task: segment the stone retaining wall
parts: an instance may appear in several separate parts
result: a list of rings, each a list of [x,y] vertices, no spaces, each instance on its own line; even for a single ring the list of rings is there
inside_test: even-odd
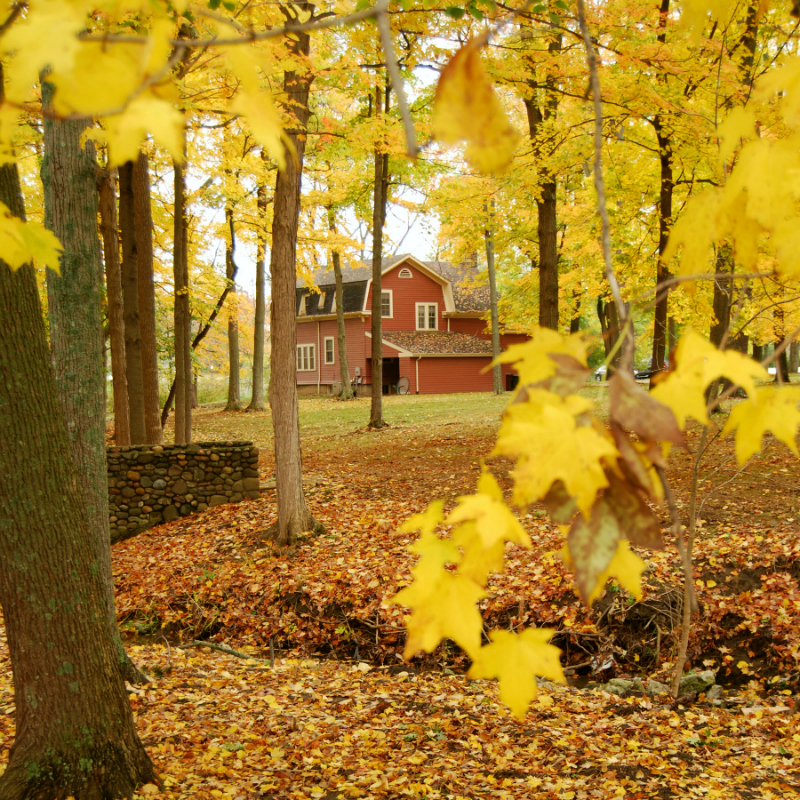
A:
[[[112,542],[127,538],[162,522],[205,509],[211,506],[260,497],[258,465],[258,448],[245,441],[223,442],[200,442],[187,445],[148,445],[109,447],[107,453],[110,523]]]

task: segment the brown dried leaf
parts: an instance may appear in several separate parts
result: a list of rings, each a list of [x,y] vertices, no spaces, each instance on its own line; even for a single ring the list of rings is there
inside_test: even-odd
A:
[[[609,382],[610,415],[612,419],[626,429],[634,432],[644,439],[652,441],[667,441],[685,448],[686,444],[685,438],[671,409],[654,398],[634,381],[633,376],[625,372],[617,372]]]
[[[575,500],[567,491],[562,481],[559,480],[554,483],[542,501],[543,504],[547,510],[552,521],[557,524],[567,524],[575,514],[577,510],[577,504]]]
[[[605,492],[604,499],[609,506],[617,521],[622,535],[634,544],[650,549],[663,550],[664,546],[660,522],[638,491],[632,486],[612,473],[608,473],[609,486]]]
[[[576,588],[583,601],[588,603],[597,586],[600,577],[605,573],[617,551],[621,534],[618,521],[604,494],[594,503],[588,523],[580,513],[574,521],[567,536],[567,545],[574,568]]]
[[[611,432],[622,459],[617,462],[628,480],[635,486],[653,497],[656,495],[652,482],[651,477],[645,464],[627,434],[617,422],[612,421],[610,427]]]

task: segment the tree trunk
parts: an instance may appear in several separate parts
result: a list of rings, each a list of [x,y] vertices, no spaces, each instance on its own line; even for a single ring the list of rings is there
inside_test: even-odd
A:
[[[162,440],[162,429],[160,421],[160,410],[158,376],[158,359],[156,339],[155,304],[155,293],[153,267],[153,230],[148,157],[141,151],[133,166],[134,213],[138,277],[138,299],[141,345],[144,408],[146,439],[147,444],[160,444]]]
[[[191,393],[190,386],[192,375],[188,257],[188,238],[187,234],[185,174],[182,165],[174,162],[174,193],[175,201],[173,235],[173,276],[175,295],[174,303],[175,399],[176,407],[174,440],[176,444],[188,444],[191,440],[192,414]]]
[[[785,315],[783,305],[776,305],[774,312],[774,340],[776,348],[782,344],[786,335],[785,326]],[[780,383],[789,383],[788,348],[785,348],[775,360],[774,365],[776,369],[775,382]]]
[[[287,112],[295,118],[295,125],[287,125],[287,134],[294,152],[287,148],[285,169],[278,171],[275,188],[270,261],[270,272],[272,277],[271,330],[272,343],[269,398],[273,418],[278,519],[271,533],[279,545],[294,543],[298,534],[317,528],[317,524],[308,508],[303,494],[298,400],[296,382],[296,252],[302,170],[306,139],[305,132],[309,114],[308,99],[312,76],[307,72],[288,71],[283,78]],[[305,63],[310,51],[310,39],[308,33],[297,33],[297,39],[287,42],[290,51]],[[303,2],[295,5],[302,10],[311,10],[311,4]]]
[[[372,384],[369,428],[381,428],[386,424],[383,418],[382,347],[382,291],[383,229],[385,220],[388,182],[388,154],[382,152],[380,146],[376,143],[374,156],[372,277],[371,362]],[[383,93],[380,87],[375,88],[375,116],[380,118],[383,101]],[[389,99],[387,87],[386,99],[387,111]]]
[[[124,678],[140,683],[142,676],[126,655],[117,629],[111,561],[105,434],[105,363],[101,308],[102,264],[97,231],[98,206],[96,189],[97,167],[93,142],[81,147],[81,137],[88,124],[84,121],[60,121],[44,118],[44,154],[42,169],[46,226],[58,237],[64,248],[60,259],[61,275],[48,271],[47,282],[51,353],[59,399],[75,462],[82,479],[87,520],[105,594],[107,622]],[[42,103],[49,108],[54,90],[52,84],[42,82]]]
[[[115,432],[114,440],[117,445],[124,446],[130,444],[130,428],[125,350],[125,333],[123,312],[122,281],[120,268],[119,237],[117,225],[116,198],[116,170],[104,170],[98,180],[100,224],[103,243],[109,323],[113,399]]]
[[[714,279],[713,308],[715,320],[710,329],[710,342],[719,348],[729,331],[732,304],[733,280],[725,278],[725,274],[732,275],[735,267],[730,249],[726,247],[719,247],[715,261],[715,272],[721,277]]]
[[[128,397],[129,403],[131,444],[146,444],[145,408],[143,382],[142,348],[139,311],[137,246],[135,232],[135,213],[133,179],[133,162],[127,162],[119,168],[119,220],[122,248],[122,276]]]
[[[658,210],[659,237],[656,276],[653,345],[651,360],[651,377],[650,388],[654,387],[653,376],[665,368],[667,349],[667,327],[669,300],[669,290],[665,285],[671,276],[663,260],[672,223],[672,205],[674,189],[673,162],[673,153],[670,133],[665,129],[664,120],[658,113],[652,121],[658,147],[660,174]],[[670,0],[661,0],[660,4],[657,42],[666,43],[666,29],[670,8]]]
[[[157,781],[154,769],[137,735],[108,622],[107,592],[93,528],[87,516],[82,474],[75,465],[51,367],[33,268],[27,264],[14,273],[0,262],[0,401],[0,552],[0,594],[14,679],[16,736],[5,772],[0,779],[0,800],[73,797],[77,800],[107,800],[130,796],[141,783]],[[16,165],[0,166],[0,199],[15,215],[25,217]],[[95,197],[95,174],[86,174],[82,200]]]
[[[536,62],[529,60],[531,76],[527,81],[532,93],[524,99],[529,125],[529,134],[539,171],[539,195],[536,199],[539,254],[538,264],[540,284],[539,325],[558,331],[559,315],[558,295],[559,291],[557,230],[557,178],[545,164],[552,154],[552,146],[544,142],[548,132],[542,130],[543,124],[556,117],[558,108],[558,95],[555,91],[557,80],[553,73],[547,73],[542,87],[536,78]],[[548,52],[553,56],[562,50],[562,35],[551,31]],[[521,31],[524,38],[531,38],[531,29],[526,27]],[[540,87],[545,91],[541,104],[536,95]]]
[[[600,323],[606,359],[611,354],[617,344],[621,333],[618,313],[615,302],[606,302],[600,296],[597,301],[597,312]],[[606,381],[610,378],[614,370],[618,368],[621,360],[622,352],[622,347],[618,347],[611,359],[608,371],[606,373]]]
[[[491,210],[485,231],[485,243],[490,292],[490,310],[493,362],[493,393],[497,395],[503,394],[502,375],[501,366],[497,361],[500,355],[500,343],[499,320],[494,255],[494,247],[493,236],[494,232],[495,204],[493,199],[491,205]],[[484,214],[488,209],[484,204]]]
[[[232,208],[226,207],[225,213],[230,232],[230,241],[226,248],[226,276],[230,290],[230,298],[228,302],[228,341],[229,363],[228,397],[225,411],[241,410],[240,387],[240,362],[238,332],[238,302],[234,277],[235,249],[235,236],[233,214]]]
[[[570,319],[570,334],[578,333],[581,329],[581,300],[582,292],[577,288],[573,290],[573,300],[574,306],[572,310],[572,315]]]
[[[800,368],[800,342],[795,340],[789,346],[788,369],[790,374],[796,374]]]
[[[337,340],[340,371],[341,392],[340,397],[345,400],[352,399],[355,394],[354,388],[350,381],[349,366],[346,345],[346,334],[343,304],[343,288],[340,253],[335,248],[331,253],[335,282],[335,301],[337,321]],[[329,206],[328,211],[329,231],[336,233],[335,210]]]
[[[670,135],[665,132],[660,115],[653,120],[659,149],[660,173],[660,190],[658,210],[659,233],[656,284],[656,300],[654,318],[653,348],[651,362],[652,375],[664,369],[667,352],[667,326],[669,299],[669,289],[663,285],[672,277],[663,260],[672,223],[672,205],[674,184],[672,160],[673,156]]]
[[[265,296],[266,250],[267,244],[266,227],[267,194],[266,185],[262,180],[257,187],[257,203],[260,225],[257,236],[256,285],[252,387],[252,395],[248,410],[257,411],[264,410],[264,365],[265,343],[266,303]]]

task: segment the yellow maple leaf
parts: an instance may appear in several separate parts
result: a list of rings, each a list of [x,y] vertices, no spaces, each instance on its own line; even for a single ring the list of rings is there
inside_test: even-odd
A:
[[[499,678],[500,698],[520,720],[525,717],[530,702],[537,696],[536,675],[555,681],[564,682],[564,675],[559,661],[560,649],[548,643],[554,632],[546,629],[528,628],[518,634],[498,629],[490,633],[491,644],[482,647],[475,657],[468,674],[472,678]]]
[[[149,131],[155,141],[166,149],[172,158],[179,163],[183,161],[183,139],[184,117],[173,104],[160,98],[148,91],[133,100],[122,113],[108,117],[105,122],[106,126],[110,165],[115,166],[137,158],[141,143]]]
[[[424,585],[417,583],[400,591],[391,602],[407,606],[413,610],[406,622],[408,635],[403,658],[409,658],[419,651],[432,652],[444,638],[450,638],[472,657],[479,651],[483,621],[475,602],[485,596],[484,590],[470,579],[461,575],[442,571],[436,583]]]
[[[513,158],[520,136],[509,120],[494,90],[493,84],[480,59],[482,39],[473,39],[458,50],[442,71],[437,85],[433,114],[433,135],[444,144],[452,144],[466,140],[465,158],[472,167],[483,173],[497,172],[507,167]]]
[[[520,385],[534,385],[556,374],[557,366],[548,356],[554,354],[571,356],[585,366],[587,362],[587,346],[585,338],[579,333],[565,336],[556,331],[537,326],[528,342],[511,346],[497,359],[497,363],[513,363],[518,371]]]
[[[418,531],[423,534],[428,533],[433,534],[438,525],[443,522],[444,518],[443,507],[444,509],[444,500],[439,500],[430,504],[425,511],[414,515],[401,524],[398,530],[401,532],[413,532]]]
[[[57,237],[50,231],[34,220],[25,221],[13,215],[5,205],[0,202],[0,257],[13,271],[25,264],[34,261],[55,271],[60,272],[59,258],[63,248]]]
[[[489,575],[494,572],[501,572],[504,564],[505,543],[503,539],[496,541],[492,546],[485,548],[474,522],[466,522],[455,529],[452,536],[453,543],[457,546],[463,548],[463,555],[457,569],[459,574],[469,578],[481,586],[485,586]]]
[[[631,551],[629,543],[626,539],[620,539],[618,544],[616,553],[604,573],[600,575],[596,586],[590,595],[587,602],[589,606],[602,594],[608,579],[613,577],[637,599],[642,598],[641,576],[646,564],[641,558]]]
[[[455,564],[461,561],[461,554],[451,540],[439,538],[435,533],[425,531],[414,543],[409,546],[409,550],[420,555],[420,559],[412,569],[415,579],[414,586],[423,586],[423,591],[426,591],[425,586],[433,585],[438,579],[446,564]]]
[[[608,485],[601,460],[616,460],[618,453],[613,443],[596,428],[577,424],[574,412],[583,413],[588,401],[575,396],[564,398],[543,390],[531,390],[527,402],[512,405],[505,415],[493,454],[519,457],[514,471],[515,485],[515,502],[519,505],[526,505],[544,497],[554,482],[561,480],[569,494],[574,497],[580,510],[587,516],[598,491]]]
[[[730,350],[721,351],[694,331],[689,330],[680,340],[675,355],[676,368],[652,390],[652,396],[670,407],[675,415],[681,428],[685,427],[687,417],[691,416],[704,424],[708,423],[705,395],[706,388],[715,380],[723,377],[742,387],[751,397],[755,391],[754,379],[767,380],[768,374],[761,365],[739,352]]]
[[[487,549],[504,540],[515,543],[527,548],[531,547],[530,538],[510,509],[502,500],[502,492],[494,477],[489,472],[484,472],[479,483],[479,492],[473,495],[459,497],[457,505],[447,518],[446,523],[451,525],[470,520],[474,521],[483,547]]]
[[[798,455],[796,440],[797,430],[800,423],[800,412],[797,407],[800,397],[800,387],[774,387],[768,386],[756,389],[755,396],[736,405],[732,410],[722,432],[725,435],[736,429],[736,453],[739,464],[744,464],[751,456],[760,451],[762,439],[766,432],[770,431],[790,448],[794,454]]]

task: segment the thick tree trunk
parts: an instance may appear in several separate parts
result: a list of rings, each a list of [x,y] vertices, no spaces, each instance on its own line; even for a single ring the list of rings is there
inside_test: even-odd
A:
[[[500,355],[500,340],[498,302],[496,281],[493,238],[494,234],[495,210],[494,200],[492,200],[491,211],[484,234],[490,292],[490,312],[493,360],[496,362]],[[503,394],[502,375],[500,363],[494,363],[493,368],[493,393],[497,395]],[[484,214],[488,209],[484,204]]]
[[[241,410],[240,387],[240,363],[238,329],[238,301],[234,277],[235,249],[235,236],[233,214],[232,208],[226,207],[225,213],[230,233],[230,241],[226,248],[226,276],[230,290],[227,309],[228,317],[228,347],[229,361],[228,396],[225,411]]]
[[[796,374],[800,368],[800,342],[795,340],[791,343],[789,348],[788,367],[790,374]]]
[[[552,155],[552,146],[545,143],[546,132],[542,128],[546,122],[556,117],[558,108],[557,78],[549,72],[541,85],[536,76],[536,62],[529,59],[531,75],[527,81],[532,94],[524,99],[529,125],[529,135],[538,163],[540,193],[536,200],[537,206],[537,225],[539,252],[538,264],[540,284],[539,325],[558,331],[559,317],[559,290],[557,224],[557,178],[546,166],[547,159]],[[556,32],[551,32],[547,51],[554,56],[562,50],[562,36]],[[523,27],[522,38],[531,39],[531,28]],[[544,93],[541,98],[536,98],[541,89]]]
[[[732,304],[733,280],[726,278],[727,274],[733,275],[734,265],[730,248],[720,247],[715,260],[715,272],[721,277],[714,279],[713,308],[715,320],[710,329],[710,342],[719,348],[729,330]]]
[[[559,292],[557,235],[556,180],[545,181],[540,187],[541,199],[537,201],[539,256],[540,297],[539,318],[539,326],[558,330],[559,316],[558,296]]]
[[[184,167],[174,162],[174,190],[175,204],[173,234],[173,278],[175,290],[174,309],[175,386],[176,408],[174,440],[176,444],[185,444],[191,442],[192,414],[191,393],[190,386],[192,375],[188,257],[188,242],[185,200],[186,196]]]
[[[572,315],[570,319],[570,335],[581,331],[581,300],[582,292],[576,288],[573,292],[573,302]]]
[[[652,374],[664,369],[667,352],[667,326],[669,299],[669,290],[664,284],[672,277],[663,260],[672,223],[672,207],[674,184],[672,160],[673,156],[670,136],[664,129],[662,119],[658,115],[653,122],[659,149],[660,175],[660,191],[658,209],[659,235],[656,280],[656,300],[654,316],[654,328],[651,364]]]
[[[153,255],[153,227],[148,159],[141,151],[133,166],[134,212],[138,278],[138,299],[141,345],[144,410],[146,437],[147,444],[161,444],[162,438],[158,376],[158,357],[156,340],[155,297]]]
[[[786,335],[785,326],[785,315],[783,305],[776,305],[774,312],[774,341],[776,347],[782,344]],[[775,382],[780,383],[789,383],[789,375],[788,348],[785,348],[775,360],[774,365],[776,369]]]
[[[114,437],[115,444],[123,446],[130,444],[130,428],[125,350],[125,334],[123,310],[122,281],[120,266],[119,239],[116,205],[116,170],[104,170],[98,180],[100,224],[103,243],[109,323],[115,432]]]
[[[618,313],[615,302],[607,302],[602,298],[597,299],[597,312],[601,327],[602,338],[607,359],[616,346],[621,333]],[[617,347],[610,362],[610,367],[606,374],[607,381],[613,373],[619,366],[622,355],[622,347]]]
[[[248,410],[257,411],[264,410],[264,373],[266,302],[265,297],[266,249],[267,245],[266,228],[267,193],[265,182],[260,182],[257,189],[257,206],[259,213],[259,227],[257,236],[256,285],[252,388],[252,395]]]
[[[331,254],[335,283],[335,302],[337,322],[337,340],[340,374],[341,391],[339,396],[344,400],[352,399],[355,394],[354,388],[350,381],[349,367],[346,344],[346,333],[343,303],[343,288],[340,253],[335,248]],[[329,229],[332,233],[336,233],[335,210],[331,207],[327,207],[328,215]]]
[[[63,417],[84,491],[86,515],[105,593],[107,621],[124,677],[135,683],[143,678],[126,656],[117,628],[111,563],[105,435],[105,363],[101,308],[102,266],[97,230],[98,205],[96,188],[97,168],[93,143],[81,147],[81,137],[88,124],[84,121],[60,121],[44,118],[44,156],[42,166],[46,226],[58,236],[64,248],[60,259],[61,275],[49,271],[47,280],[51,354]],[[53,93],[53,86],[45,81],[42,85],[43,104],[49,106]]]
[[[275,470],[278,516],[272,535],[278,544],[291,544],[300,533],[315,529],[317,524],[308,508],[303,494],[298,400],[296,382],[296,251],[300,201],[300,188],[306,139],[305,132],[309,114],[308,99],[312,76],[307,72],[285,72],[284,83],[287,111],[295,118],[294,124],[286,127],[294,152],[287,150],[285,169],[278,171],[274,200],[270,270],[272,279],[271,330],[272,343],[269,397],[274,426]],[[310,35],[300,32],[288,47],[305,63],[310,51]],[[312,5],[303,2],[296,5],[303,10],[312,10]]]
[[[138,262],[135,229],[135,217],[133,169],[133,162],[127,162],[119,168],[119,220],[122,249],[122,274],[127,380],[129,407],[131,444],[146,444],[145,407],[143,381],[142,348],[139,313],[138,276]]]
[[[76,468],[53,375],[33,270],[28,264],[14,273],[0,262],[0,409],[0,553],[0,594],[14,678],[16,736],[5,772],[0,779],[0,800],[73,797],[77,800],[107,800],[130,796],[141,783],[157,781],[154,769],[137,735],[108,622],[107,596],[93,528],[87,516],[83,486],[86,477]],[[25,217],[16,166],[0,166],[0,199],[16,216]],[[84,199],[95,196],[94,173],[85,175]]]
[[[382,428],[385,424],[383,417],[382,328],[382,283],[383,231],[386,212],[388,181],[388,154],[382,152],[381,147],[376,145],[374,156],[373,223],[371,334],[371,362],[372,384],[369,428]],[[383,93],[380,87],[375,88],[375,115],[380,118],[383,101]],[[387,89],[385,102],[388,110],[389,95]]]

